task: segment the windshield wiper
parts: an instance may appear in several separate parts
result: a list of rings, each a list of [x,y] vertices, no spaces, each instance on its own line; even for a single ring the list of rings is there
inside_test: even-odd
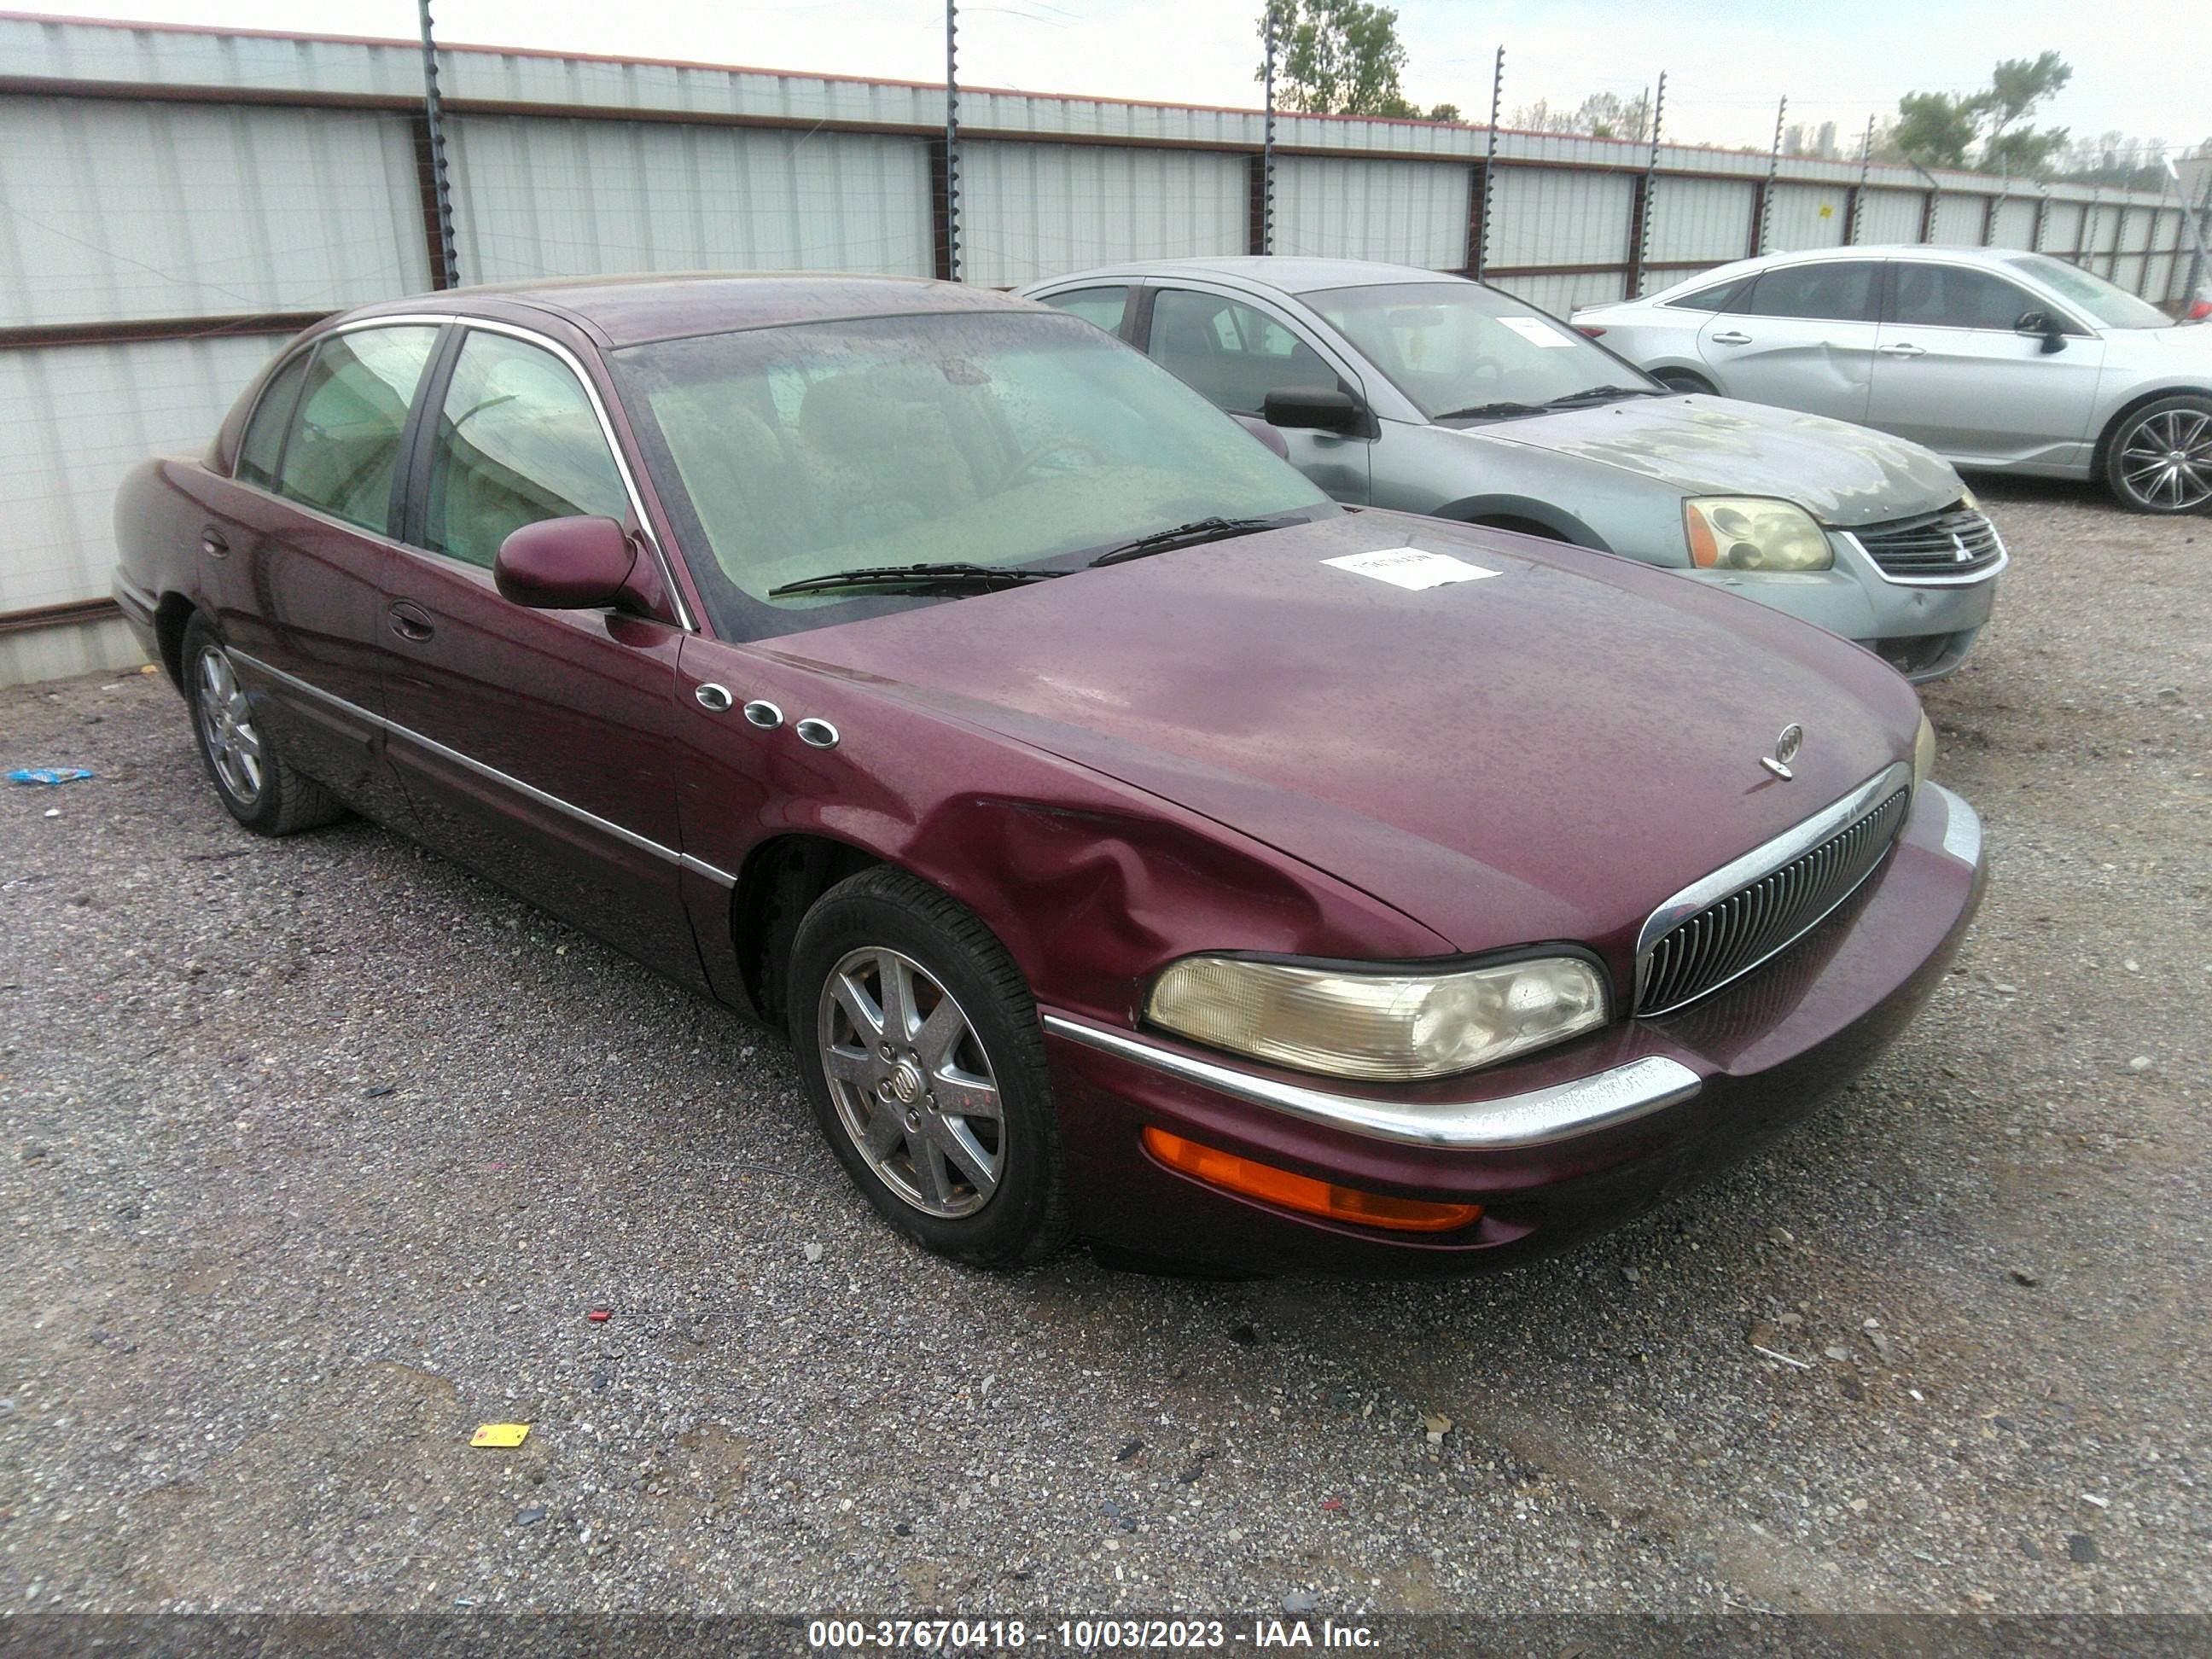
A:
[[[1547,400],[1545,407],[1551,409],[1576,406],[1579,404],[1610,401],[1640,396],[1669,395],[1655,388],[1606,385],[1588,388]]]
[[[769,598],[846,587],[993,587],[1014,586],[1065,574],[1064,571],[994,568],[966,562],[946,562],[902,566],[854,568],[800,579],[769,589]]]
[[[1500,401],[1450,410],[1432,417],[1436,422],[1461,418],[1480,418],[1535,416],[1547,412],[1547,407],[1513,401]]]
[[[1185,545],[1194,545],[1279,527],[1284,521],[1278,518],[1212,516],[1197,520],[1124,543],[1103,551],[1088,562],[1091,567],[1105,566]]]

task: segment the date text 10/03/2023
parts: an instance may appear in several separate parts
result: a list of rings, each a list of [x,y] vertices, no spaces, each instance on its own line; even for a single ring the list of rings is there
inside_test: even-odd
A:
[[[1220,1620],[1072,1619],[1033,1625],[1024,1620],[957,1619],[820,1620],[810,1621],[805,1633],[810,1648],[830,1650],[899,1650],[919,1652],[1002,1651],[1035,1645],[1078,1652],[1206,1650],[1243,1645],[1259,1650],[1324,1649],[1372,1651],[1377,1647],[1375,1631],[1366,1626],[1294,1617],[1251,1620],[1244,1628]]]

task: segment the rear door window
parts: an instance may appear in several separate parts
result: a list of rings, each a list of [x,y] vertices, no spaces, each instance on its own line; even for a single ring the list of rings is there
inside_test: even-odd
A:
[[[1735,297],[1730,308],[1737,314],[1830,321],[1875,321],[1881,266],[1876,261],[1826,261],[1772,269],[1759,275],[1746,295]]]
[[[283,455],[280,493],[380,535],[397,533],[391,521],[391,500],[410,408],[440,331],[434,325],[363,329],[328,338],[317,346]]]
[[[1729,309],[1732,301],[1746,291],[1753,279],[1739,277],[1661,302],[1666,307],[1708,312],[1722,312]]]
[[[1126,286],[1103,286],[1072,291],[1042,297],[1044,303],[1085,320],[1109,333],[1120,333],[1127,306],[1128,290]]]
[[[273,489],[284,439],[311,352],[301,351],[280,368],[266,386],[250,420],[240,448],[234,475],[240,480]]]

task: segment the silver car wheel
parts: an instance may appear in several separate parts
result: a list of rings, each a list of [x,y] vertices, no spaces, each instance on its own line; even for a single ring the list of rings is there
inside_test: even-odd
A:
[[[198,665],[197,707],[209,759],[224,791],[241,806],[252,806],[259,798],[264,780],[263,742],[253,723],[252,704],[239,684],[228,653],[216,646],[202,653]]]
[[[921,964],[895,950],[871,946],[846,953],[823,982],[817,1022],[820,1057],[831,1099],[843,1128],[878,1178],[905,1203],[932,1217],[951,1219],[973,1215],[991,1200],[1005,1174],[1006,1139],[996,1073],[972,1024],[948,990]]]
[[[2118,466],[2124,488],[2131,497],[2148,507],[2169,510],[2185,510],[2212,501],[2212,413],[2186,409],[2172,409],[2153,415],[2129,430],[2121,448]]]

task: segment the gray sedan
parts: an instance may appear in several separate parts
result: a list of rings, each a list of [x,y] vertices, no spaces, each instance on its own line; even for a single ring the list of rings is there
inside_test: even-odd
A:
[[[2212,327],[2181,326],[2148,304],[2087,270],[2039,253],[1975,247],[1903,246],[1832,249],[1735,262],[1639,300],[1577,310],[1574,325],[1670,385],[1852,420],[1925,444],[1960,467],[2104,482],[2125,507],[2157,514],[2200,511],[2212,504]]]
[[[1488,287],[1424,269],[1333,259],[1228,258],[1115,265],[1031,286],[1024,292],[1120,334],[1230,412],[1246,417],[1337,500],[1453,518],[1615,552],[1732,589],[1870,647],[1916,682],[1939,678],[1959,667],[1990,615],[2005,549],[1951,466],[1920,447],[1827,419],[1668,390],[1547,314]]]

